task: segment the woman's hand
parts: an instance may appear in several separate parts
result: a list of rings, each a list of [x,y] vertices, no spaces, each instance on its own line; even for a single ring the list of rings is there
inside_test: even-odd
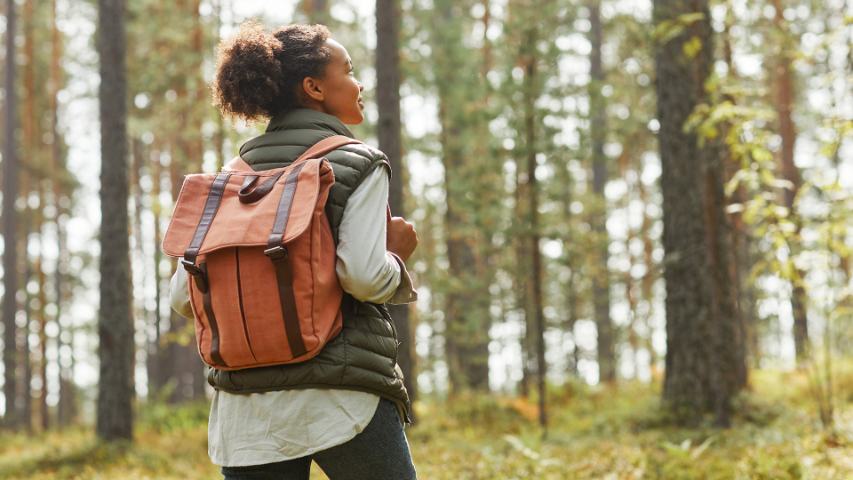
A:
[[[418,237],[413,225],[405,220],[403,217],[392,217],[388,220],[387,229],[387,239],[386,246],[387,250],[395,254],[405,261],[409,258],[417,246],[418,242]]]

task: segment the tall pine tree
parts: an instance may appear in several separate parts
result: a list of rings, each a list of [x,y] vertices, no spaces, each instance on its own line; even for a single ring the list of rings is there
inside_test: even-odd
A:
[[[125,0],[98,0],[98,43],[100,73],[99,100],[101,132],[101,180],[100,281],[100,303],[98,319],[100,374],[98,388],[96,433],[103,440],[131,439],[133,430],[132,400],[134,395],[134,382],[133,365],[134,349],[129,251],[127,117],[125,42]]]
[[[685,122],[696,106],[707,99],[705,84],[711,74],[713,58],[713,42],[708,0],[655,0],[653,13],[658,41],[656,48],[656,89],[658,97],[659,143],[662,168],[661,180],[664,231],[667,339],[666,368],[663,397],[676,417],[686,423],[699,422],[702,413],[712,413],[719,425],[727,425],[730,418],[731,400],[742,386],[735,373],[742,370],[744,361],[737,321],[735,301],[729,279],[731,260],[723,201],[720,149],[712,143],[700,144],[696,134],[685,130]]]
[[[21,421],[18,410],[17,369],[17,330],[15,318],[17,310],[16,294],[18,289],[17,274],[17,216],[16,207],[18,178],[17,169],[16,144],[17,106],[15,37],[16,33],[15,0],[6,0],[6,35],[4,100],[5,100],[3,150],[3,228],[4,250],[3,255],[4,289],[3,304],[4,346],[3,360],[4,366],[4,387],[5,407],[4,426],[16,429]]]
[[[400,85],[401,81],[399,51],[401,14],[399,0],[376,0],[376,32],[377,36],[376,59],[376,75],[377,79],[376,98],[379,118],[377,128],[379,147],[389,158],[393,174],[391,180],[389,199],[392,215],[406,217],[404,189],[404,181],[407,177],[403,164],[402,131],[400,105]],[[416,353],[414,349],[414,332],[411,324],[408,305],[391,305],[390,312],[398,330],[400,345],[398,355],[398,362],[404,374],[406,387],[412,401],[416,400],[417,388],[415,365]]]

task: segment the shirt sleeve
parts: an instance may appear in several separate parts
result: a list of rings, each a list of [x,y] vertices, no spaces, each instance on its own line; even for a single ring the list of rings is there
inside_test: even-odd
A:
[[[369,174],[349,197],[338,231],[338,237],[336,271],[343,289],[358,300],[374,303],[407,303],[417,300],[417,295],[403,260],[386,250],[387,221],[386,210],[389,188],[389,175],[383,168],[378,168]]]
[[[193,319],[194,316],[190,302],[187,282],[188,272],[179,265],[170,281],[170,305],[173,310],[180,315],[188,319]]]

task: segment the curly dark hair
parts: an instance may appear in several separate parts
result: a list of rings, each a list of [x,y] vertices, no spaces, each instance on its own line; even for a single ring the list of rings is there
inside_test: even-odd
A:
[[[305,77],[321,77],[330,58],[330,51],[323,46],[331,34],[325,25],[290,25],[282,27],[272,33],[265,32],[261,24],[253,21],[244,22],[235,36],[219,45],[217,56],[217,66],[212,88],[214,104],[225,115],[237,116],[251,121],[261,117],[267,118],[299,106],[297,87]]]

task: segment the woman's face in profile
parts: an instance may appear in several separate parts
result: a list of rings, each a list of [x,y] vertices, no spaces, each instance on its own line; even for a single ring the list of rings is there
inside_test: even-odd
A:
[[[346,124],[354,125],[359,124],[364,120],[363,110],[364,104],[361,95],[363,87],[355,78],[351,59],[346,49],[339,43],[329,38],[324,45],[331,53],[323,78],[316,79],[322,93],[321,100],[310,94],[308,95],[318,100],[324,112],[333,115]]]

